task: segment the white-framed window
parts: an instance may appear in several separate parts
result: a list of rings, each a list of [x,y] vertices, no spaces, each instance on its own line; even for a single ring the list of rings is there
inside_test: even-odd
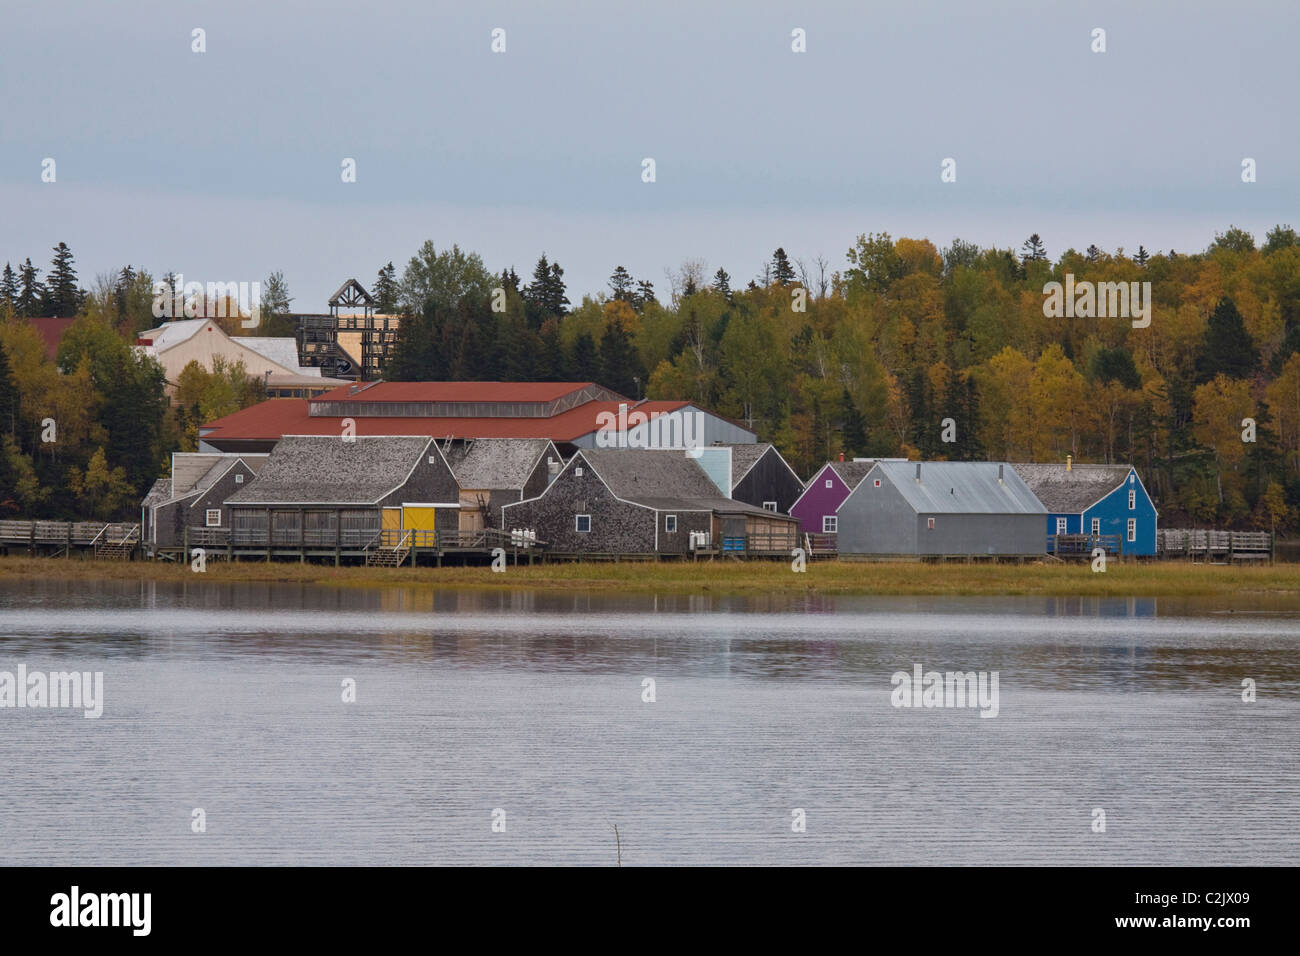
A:
[[[675,533],[677,530],[677,515],[666,515],[664,521],[664,531],[667,533]]]
[[[245,476],[241,473],[237,473],[235,476],[235,484],[243,484]]]
[[[589,533],[591,530],[591,516],[588,514],[579,514],[575,516],[575,531],[579,533]]]
[[[1127,519],[1127,532],[1126,536],[1128,542],[1135,542],[1136,540],[1137,523],[1136,519]]]
[[[837,533],[837,526],[838,518],[834,515],[824,515],[822,523],[822,533]]]
[[[582,477],[584,473],[582,466],[576,466],[574,470],[574,477]]]
[[[221,527],[222,512],[221,509],[206,509],[205,514],[206,527]]]
[[[935,528],[935,518],[930,516],[927,520],[927,529],[932,530]]]
[[[881,479],[874,479],[874,488],[880,488],[882,484]]]
[[[1100,519],[1095,517],[1091,519],[1091,535],[1100,535]]]
[[[775,501],[764,501],[762,506],[764,510],[775,513],[778,511],[778,503]]]
[[[1128,490],[1128,510],[1135,510],[1136,502],[1136,494],[1135,490]]]
[[[1067,519],[1063,517],[1058,517],[1056,520],[1056,533],[1059,535],[1067,533]]]
[[[829,489],[833,487],[833,479],[825,479],[825,488]]]

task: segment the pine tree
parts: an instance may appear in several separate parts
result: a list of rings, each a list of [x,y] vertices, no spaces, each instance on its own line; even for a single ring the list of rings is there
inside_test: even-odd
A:
[[[1149,258],[1149,254],[1142,245],[1140,245],[1137,253],[1134,257],[1134,261],[1141,267],[1145,267]]]
[[[634,398],[638,398],[638,379],[642,376],[634,346],[620,319],[615,318],[607,326],[601,338],[599,351],[600,383],[616,392]]]
[[[82,298],[78,288],[73,256],[65,242],[59,242],[54,251],[50,273],[47,279],[43,304],[43,314],[50,317],[74,317],[80,309]]]
[[[588,381],[598,381],[601,377],[599,366],[599,357],[595,343],[590,334],[586,332],[581,332],[576,339],[569,357],[567,379],[574,382]]]
[[[1096,263],[1099,259],[1101,255],[1101,251],[1099,247],[1094,244],[1089,244],[1085,253],[1085,260],[1091,263]]]
[[[19,393],[12,377],[11,367],[6,349],[0,345],[0,434],[18,438],[19,412]]]
[[[848,389],[844,387],[840,400],[840,411],[842,440],[846,457],[853,457],[865,452],[867,445],[866,425],[865,420],[857,408]]]
[[[613,293],[613,300],[633,303],[635,295],[635,280],[623,265],[618,265],[612,274],[609,281],[609,285]]]
[[[128,295],[137,275],[134,269],[128,264],[119,272],[112,291],[115,311],[119,319],[126,314]]]
[[[648,305],[656,301],[653,285],[649,280],[640,280],[637,285],[637,289],[632,301],[633,308],[639,312]]]
[[[32,317],[38,316],[41,303],[45,296],[45,287],[39,280],[39,270],[32,265],[30,258],[27,258],[19,271],[20,290],[18,294],[16,311],[19,316]]]
[[[559,320],[549,317],[543,324],[538,334],[538,349],[536,358],[535,373],[538,381],[563,381],[566,374],[564,351],[559,329]]]
[[[570,303],[566,293],[566,286],[563,280],[564,271],[557,262],[553,262],[550,269],[550,276],[546,289],[546,305],[550,313],[558,318],[564,316]]]
[[[371,294],[375,301],[374,306],[374,311],[379,314],[395,314],[398,310],[398,288],[394,263],[390,261],[387,265],[379,269]]]
[[[6,262],[0,282],[0,308],[7,307],[16,311],[19,292],[18,279],[10,264]]]
[[[1243,319],[1231,298],[1222,297],[1210,315],[1205,333],[1201,352],[1196,361],[1197,383],[1202,385],[1221,373],[1230,378],[1240,379],[1248,377],[1255,372],[1259,364],[1259,357],[1251,337],[1246,329]]]
[[[529,327],[537,330],[548,317],[561,318],[565,313],[569,304],[563,279],[563,270],[558,263],[549,263],[544,252],[535,267],[532,281],[523,291]]]
[[[720,267],[715,274],[712,288],[716,291],[720,293],[730,301],[731,297],[731,289],[729,284],[730,276],[724,269]]]
[[[1047,256],[1045,246],[1038,233],[1033,233],[1025,242],[1022,246],[1022,262],[1046,260]]]
[[[292,300],[282,272],[277,270],[269,275],[264,284],[261,297],[258,329],[254,330],[255,334],[262,336],[288,336],[296,333],[296,324],[289,316]]]
[[[779,284],[784,287],[794,283],[796,276],[795,270],[783,248],[778,247],[775,251],[771,265],[770,280]]]

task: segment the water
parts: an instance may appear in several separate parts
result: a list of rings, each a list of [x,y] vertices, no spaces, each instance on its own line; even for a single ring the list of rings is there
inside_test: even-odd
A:
[[[1166,599],[649,597],[195,583],[0,583],[0,669],[103,671],[105,705],[97,721],[68,709],[0,709],[0,860],[7,864],[616,864],[615,824],[625,865],[682,863],[853,864],[1300,864],[1300,600],[1251,596],[1224,601]],[[926,669],[998,671],[999,714],[987,720],[977,710],[892,707],[890,675],[919,663]],[[1256,680],[1258,700],[1242,702],[1242,678]],[[342,702],[343,680],[356,680],[356,703]],[[190,830],[195,807],[206,813],[206,833]],[[804,810],[807,832],[792,832],[794,809]],[[1094,808],[1105,810],[1105,833],[1093,833]],[[642,702],[646,677],[655,679],[655,703]],[[505,810],[505,833],[491,829],[496,809]]]

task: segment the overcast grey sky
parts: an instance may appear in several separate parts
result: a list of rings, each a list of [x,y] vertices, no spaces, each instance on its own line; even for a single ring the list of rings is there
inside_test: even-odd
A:
[[[493,271],[512,265],[525,277],[542,251],[565,267],[571,300],[601,290],[619,263],[666,294],[665,269],[693,257],[747,282],[779,244],[793,257],[826,256],[837,269],[857,234],[872,231],[1018,248],[1029,232],[1040,232],[1054,258],[1068,246],[1198,251],[1231,222],[1262,235],[1276,221],[1300,226],[1299,5],[1295,0],[1061,0],[909,0],[905,2],[507,2],[198,0],[193,2],[4,0],[0,28],[0,260],[48,265],[54,243],[69,242],[83,280],[130,263],[200,281],[259,279],[283,269],[298,310],[323,312],[327,296],[350,275],[369,286],[385,261],[402,267],[424,239],[477,251]],[[357,183],[340,182],[342,158],[356,158]],[[1242,158],[1256,159],[1258,182],[1241,182]],[[506,53],[491,53],[491,30],[506,29]],[[207,53],[190,52],[194,27],[206,30]],[[791,52],[791,30],[806,30],[807,53]],[[57,183],[40,182],[45,157],[57,162]],[[957,162],[957,182],[939,181],[945,157]],[[640,180],[644,157],[656,159],[656,183]],[[1096,27],[1106,29],[1106,53],[1090,51]]]

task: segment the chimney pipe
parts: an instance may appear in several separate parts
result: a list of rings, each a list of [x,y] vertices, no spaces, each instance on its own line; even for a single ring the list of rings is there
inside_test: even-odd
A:
[[[918,484],[921,480],[921,462],[917,461],[916,466],[915,479]]]
[[[1067,472],[1070,472],[1072,469],[1072,455],[1067,455],[1066,468]]]
[[[998,479],[999,483],[1004,483],[1004,464],[999,464]]]
[[[845,460],[843,451],[839,455],[839,460],[841,463]]]

